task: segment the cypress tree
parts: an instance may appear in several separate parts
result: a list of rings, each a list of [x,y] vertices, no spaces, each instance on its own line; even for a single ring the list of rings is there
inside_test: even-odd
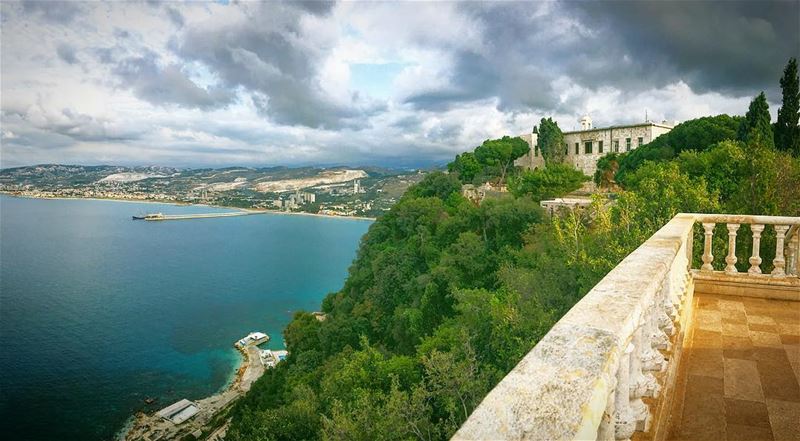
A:
[[[782,92],[782,106],[779,110],[775,127],[775,144],[778,149],[791,151],[795,155],[800,154],[800,129],[798,125],[800,114],[800,80],[798,77],[798,68],[796,58],[791,58],[785,68],[783,76],[780,81]]]
[[[747,112],[739,130],[739,138],[746,142],[758,140],[765,146],[772,148],[775,147],[772,128],[770,121],[769,109],[765,94],[762,92],[751,101],[748,112]]]

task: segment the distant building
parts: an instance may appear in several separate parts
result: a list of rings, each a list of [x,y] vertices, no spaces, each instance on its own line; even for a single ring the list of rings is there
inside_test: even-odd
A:
[[[630,151],[650,142],[659,136],[670,131],[674,126],[666,122],[658,123],[649,121],[637,124],[613,126],[602,128],[593,128],[592,120],[589,116],[585,116],[580,119],[581,130],[564,132],[565,152],[564,162],[571,164],[588,176],[593,176],[597,167],[597,161],[603,156],[609,153],[621,153]],[[530,152],[515,161],[515,165],[530,169],[535,169],[544,167],[544,161],[538,142],[538,131],[535,126],[532,133],[519,136],[527,141],[530,147]]]

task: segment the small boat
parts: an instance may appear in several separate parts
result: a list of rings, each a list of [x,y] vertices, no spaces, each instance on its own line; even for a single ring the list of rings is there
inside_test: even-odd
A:
[[[160,220],[164,219],[164,217],[163,213],[150,213],[143,216],[132,216],[133,221],[134,220]]]
[[[154,398],[150,397],[146,397],[144,400],[145,404],[152,404],[157,400]]]

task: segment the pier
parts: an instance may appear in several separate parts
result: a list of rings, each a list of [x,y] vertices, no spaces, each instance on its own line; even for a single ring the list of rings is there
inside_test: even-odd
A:
[[[177,220],[202,219],[207,218],[233,217],[250,215],[263,214],[263,212],[249,211],[238,211],[236,212],[208,213],[186,214],[181,214],[167,215],[159,213],[152,214],[148,214],[142,217],[133,216],[133,220],[137,220],[156,221]]]

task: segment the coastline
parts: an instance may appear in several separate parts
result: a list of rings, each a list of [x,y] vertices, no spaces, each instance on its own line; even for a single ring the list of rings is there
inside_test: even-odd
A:
[[[236,350],[240,355],[240,360],[231,378],[217,393],[194,401],[200,410],[193,418],[179,425],[172,423],[161,418],[153,411],[149,413],[139,412],[129,418],[113,438],[120,441],[129,440],[149,439],[150,434],[167,439],[184,436],[197,431],[204,433],[209,429],[214,430],[218,429],[213,424],[215,418],[222,412],[228,409],[249,390],[253,383],[264,374],[266,370],[260,359],[260,349],[256,344]]]
[[[264,214],[294,215],[311,216],[338,219],[345,219],[374,221],[378,218],[362,216],[342,216],[326,214],[302,212],[290,212],[264,209],[246,208],[209,204],[195,203],[185,203],[173,201],[144,200],[134,199],[112,198],[61,197],[45,197],[26,195],[21,195],[6,191],[0,191],[0,194],[12,197],[32,199],[51,200],[81,200],[106,201],[132,203],[157,204],[180,206],[191,206],[215,208],[221,208],[246,212]]]

